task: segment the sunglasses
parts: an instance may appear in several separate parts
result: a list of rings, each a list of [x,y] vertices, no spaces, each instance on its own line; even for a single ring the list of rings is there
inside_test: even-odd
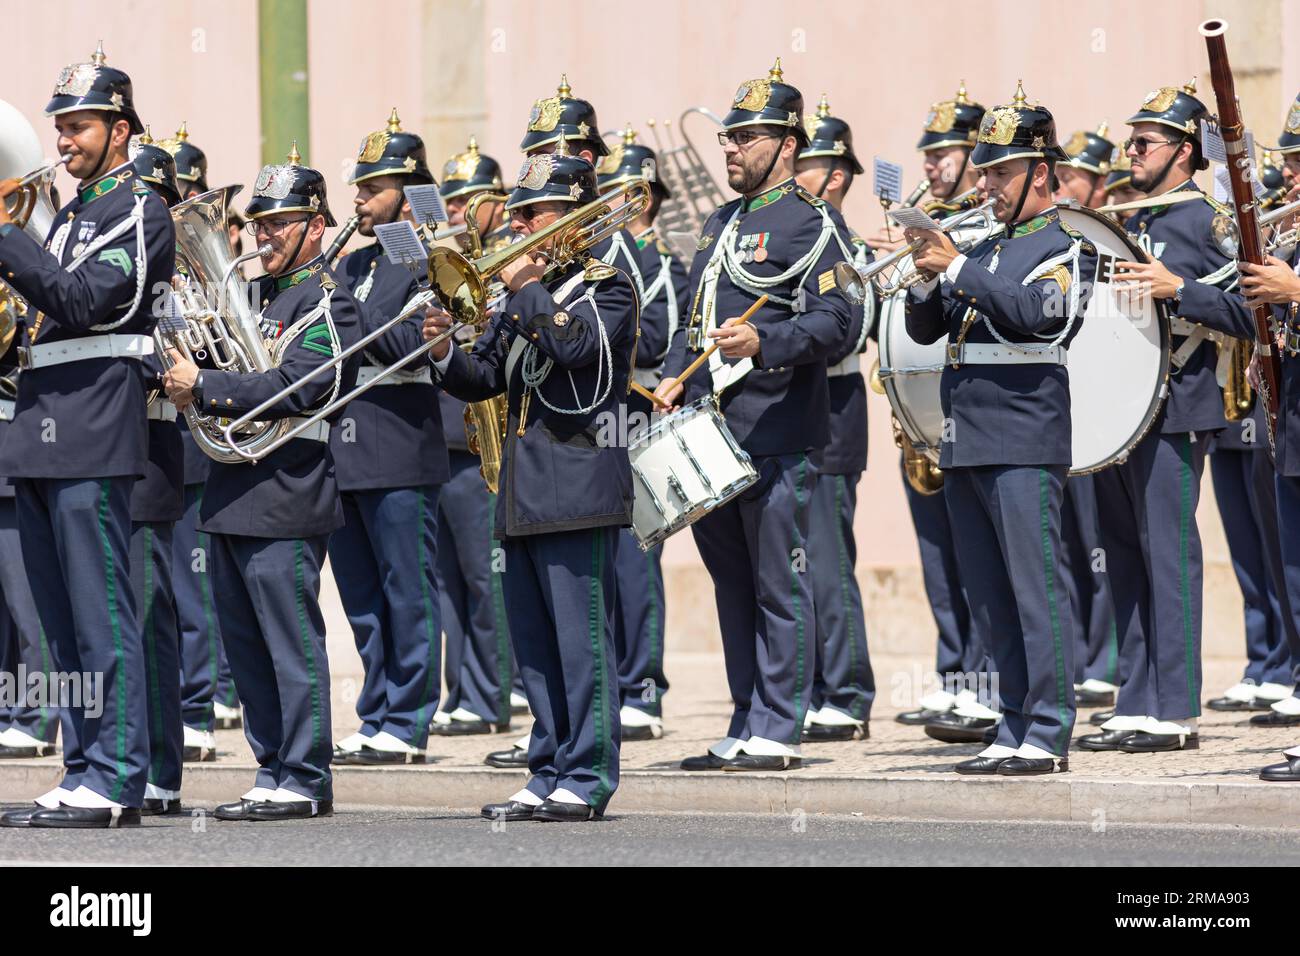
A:
[[[718,143],[724,147],[730,144],[743,149],[760,140],[778,138],[770,134],[762,134],[749,130],[731,130],[717,132]]]
[[[1126,152],[1131,145],[1139,156],[1145,156],[1149,148],[1161,145],[1171,145],[1179,141],[1155,138],[1156,137],[1133,137],[1125,141],[1122,145],[1122,151]]]

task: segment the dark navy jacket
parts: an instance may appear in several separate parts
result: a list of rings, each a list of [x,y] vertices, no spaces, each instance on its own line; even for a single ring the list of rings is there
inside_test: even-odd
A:
[[[1280,352],[1281,370],[1281,385],[1275,443],[1275,461],[1278,473],[1287,477],[1300,477],[1300,355],[1290,355],[1284,347]],[[1295,310],[1300,309],[1300,304],[1293,303],[1289,306],[1275,306],[1274,311],[1284,330],[1300,336],[1300,317]],[[1292,253],[1291,264],[1294,270],[1300,263],[1300,248]],[[1263,403],[1257,400],[1257,407]]]
[[[0,402],[4,403],[0,408],[0,446],[3,445],[5,431],[9,428],[14,409],[12,400],[0,395]],[[9,376],[16,368],[16,351],[12,348],[0,357],[0,376]],[[7,477],[0,475],[0,498],[14,498],[15,490],[12,481]]]
[[[329,438],[340,491],[416,487],[447,482],[450,473],[435,386],[428,382],[410,382],[398,385],[376,385],[344,408]],[[366,334],[395,316],[420,289],[415,277],[404,267],[391,263],[377,242],[346,255],[339,263],[339,276],[353,294],[374,274],[361,306]],[[363,365],[385,368],[421,346],[422,312],[403,321],[363,350]],[[409,367],[412,372],[428,372],[428,362],[418,361]]]
[[[830,439],[817,460],[819,471],[828,474],[856,475],[866,470],[868,445],[867,418],[867,397],[864,377],[860,370],[834,375],[834,368],[852,355],[865,353],[870,336],[874,334],[878,303],[874,291],[870,299],[861,306],[852,306],[852,326],[843,343],[828,358],[828,387],[830,406]],[[863,240],[852,235],[847,237],[859,267],[875,258]],[[871,324],[865,335],[862,328],[869,320]]]
[[[558,306],[552,295],[581,271],[576,264],[549,284],[530,283],[504,301],[470,353],[455,347],[440,384],[463,401],[477,401],[508,392],[508,423],[502,455],[494,533],[498,538],[631,524],[632,474],[620,423],[626,421],[625,403],[636,331],[636,300],[633,282],[622,272],[579,283]],[[517,436],[523,391],[523,358],[516,361],[507,380],[508,357],[515,339],[521,336],[538,350],[537,367],[548,356],[555,362],[545,380],[530,398],[524,437]],[[601,354],[597,315],[605,328],[613,360],[613,382],[605,398],[592,411],[581,415],[561,414],[547,407],[542,397],[561,410],[591,403],[603,389],[611,371]],[[589,277],[603,267],[591,267]]]
[[[1095,247],[1068,231],[1054,209],[1014,227],[1012,239],[1003,234],[986,240],[968,254],[953,284],[941,280],[922,300],[909,293],[906,309],[907,333],[920,344],[930,344],[947,334],[954,345],[969,307],[978,313],[964,340],[966,344],[997,344],[982,318],[987,317],[1004,339],[1016,343],[1047,345],[1065,328],[1068,294],[1075,281],[1081,285],[1076,318],[1063,345],[1067,346],[1079,330],[1098,262]],[[1001,465],[1070,465],[1072,461],[1071,404],[1067,366],[1044,363],[1015,365],[963,364],[959,367],[945,366],[939,382],[943,414],[951,423],[950,439],[942,442],[939,465],[943,468]],[[1069,275],[1059,272],[1026,285],[1021,282],[1041,265],[1069,251],[1075,241],[1081,241],[1076,279],[1071,264],[1062,265]],[[988,271],[995,254],[999,258],[995,272]]]
[[[200,530],[212,533],[286,539],[327,534],[344,524],[333,459],[326,443],[298,437],[256,464],[212,462],[200,513]],[[337,348],[344,349],[362,338],[362,320],[359,305],[318,258],[308,265],[309,275],[295,284],[285,285],[292,277],[257,279],[258,296],[263,300],[262,331],[277,339],[319,305],[323,295],[322,276],[328,276],[332,288],[329,316],[318,318],[292,340],[278,365],[262,374],[204,370],[200,398],[205,413],[217,411],[230,418],[247,412],[311,370],[328,362]],[[334,375],[325,371],[303,389],[278,403],[263,416],[266,421],[306,415],[333,391]],[[343,365],[339,395],[355,386],[357,355]]]
[[[643,385],[652,391],[658,383],[666,354],[669,347],[670,331],[675,329],[669,303],[676,312],[676,325],[680,326],[686,319],[690,301],[689,279],[685,268],[662,239],[658,239],[652,227],[636,239],[644,293],[641,297],[640,328],[636,354],[636,375]],[[633,392],[628,398],[629,411],[638,410],[647,415],[653,411],[650,401]]]
[[[27,331],[39,313],[46,314],[36,345],[105,334],[151,335],[156,322],[153,306],[160,289],[169,286],[174,264],[173,222],[163,201],[135,178],[134,170],[124,165],[82,190],[57,214],[47,245],[65,224],[70,224],[60,261],[11,224],[0,228],[0,274],[30,305],[18,345],[32,344]],[[15,419],[0,446],[0,473],[10,477],[75,479],[145,474],[148,451],[144,381],[138,359],[105,357],[27,370],[20,376]],[[107,233],[132,214],[138,200],[142,200],[146,265],[138,307],[126,317],[139,287],[136,228],[130,228],[70,273],[63,268],[96,237]]]
[[[130,505],[132,522],[148,523],[178,521],[184,515],[184,451],[181,435],[174,422],[159,420],[148,420],[148,443],[149,451],[145,474],[133,484]],[[158,389],[160,402],[168,402],[161,388],[162,366],[156,354],[148,357],[141,364],[147,390]]]
[[[1190,201],[1138,210],[1126,225],[1126,229],[1173,273],[1185,279],[1184,292],[1176,311],[1170,299],[1170,314],[1237,337],[1253,338],[1253,323],[1240,294],[1224,290],[1235,287],[1237,271],[1212,286],[1195,280],[1214,274],[1230,261],[1212,240],[1211,224],[1220,208],[1207,197],[1202,201]],[[1171,367],[1169,394],[1162,410],[1161,432],[1166,434],[1221,429],[1228,424],[1223,414],[1222,393],[1216,378],[1218,348],[1206,340],[1195,351],[1181,368]],[[1176,352],[1186,339],[1183,335],[1171,337],[1171,352]],[[1174,191],[1200,191],[1190,181]]]
[[[750,455],[763,456],[797,453],[825,446],[830,438],[826,361],[849,337],[853,308],[831,284],[833,266],[844,258],[833,235],[811,268],[765,291],[790,301],[802,292],[804,309],[798,314],[771,298],[751,319],[762,343],[748,375],[722,392],[720,405],[733,436]],[[739,217],[736,245],[763,242],[766,260],[743,263],[744,270],[759,277],[773,277],[786,272],[818,243],[823,227],[822,208],[828,213],[834,229],[845,229],[840,214],[789,180],[760,197],[734,200],[719,208],[706,222],[691,272],[691,311],[676,332],[665,365],[668,374],[677,375],[703,350],[690,347],[689,325],[709,318],[699,315],[701,284],[717,238],[744,201],[747,208]],[[716,324],[743,314],[759,296],[734,284],[724,268],[717,284]],[[684,405],[712,392],[712,382],[707,361],[685,384]]]

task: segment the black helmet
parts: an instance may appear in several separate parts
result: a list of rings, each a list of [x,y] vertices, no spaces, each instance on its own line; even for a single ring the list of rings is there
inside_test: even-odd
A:
[[[588,101],[572,97],[566,74],[562,77],[555,96],[536,100],[531,110],[527,132],[519,147],[523,152],[530,153],[539,147],[558,142],[562,136],[568,140],[572,149],[575,142],[589,146],[594,156],[605,156],[609,152],[600,136],[594,107]]]
[[[1297,96],[1288,113],[1283,132],[1275,151],[1285,154],[1300,151],[1300,96]]]
[[[1011,105],[996,107],[986,113],[980,125],[977,144],[970,157],[971,164],[977,168],[983,168],[1012,159],[1040,157],[1047,160],[1063,161],[1068,158],[1057,143],[1054,120],[1050,111],[1043,107],[1027,103],[1022,86],[1019,82]]]
[[[1110,164],[1110,168],[1105,180],[1104,191],[1108,194],[1118,188],[1131,185],[1132,170],[1130,158],[1121,150],[1117,148],[1113,154]]]
[[[1111,164],[1111,158],[1115,151],[1115,144],[1107,138],[1108,126],[1104,120],[1098,127],[1096,132],[1076,131],[1063,148],[1070,166],[1101,176],[1108,174]]]
[[[822,157],[840,158],[847,161],[855,174],[861,174],[865,171],[853,151],[851,128],[847,122],[831,115],[827,96],[823,93],[815,115],[807,118],[804,125],[810,141],[808,146],[797,155],[799,159]]]
[[[471,136],[466,151],[450,157],[443,167],[443,180],[440,192],[444,200],[483,191],[500,192],[503,188],[501,169],[496,160],[488,156],[480,154],[476,139]]]
[[[633,180],[644,180],[661,199],[670,198],[671,194],[657,173],[657,157],[653,150],[636,142],[637,134],[629,122],[620,133],[621,141],[596,166],[598,186],[602,191]]]
[[[401,130],[400,120],[394,106],[386,125],[386,129],[370,133],[361,143],[352,173],[348,181],[349,186],[371,178],[386,175],[410,176],[431,184],[435,180],[427,165],[425,145],[419,135]]]
[[[722,121],[724,129],[731,130],[746,126],[763,125],[785,127],[794,135],[801,148],[809,145],[809,137],[803,123],[803,101],[801,92],[791,85],[784,83],[780,60],[778,57],[766,78],[750,80],[741,84],[736,93],[730,110]]]
[[[181,201],[181,195],[175,172],[175,163],[170,153],[156,144],[151,137],[147,126],[145,132],[131,139],[128,149],[130,160],[138,178],[148,183],[163,199],[169,207]]]
[[[1209,115],[1206,106],[1193,95],[1196,91],[1195,77],[1181,88],[1164,87],[1148,93],[1139,111],[1127,120],[1128,124],[1155,123],[1167,126],[1179,131],[1183,138],[1195,143],[1199,150],[1202,146],[1200,121]],[[1198,169],[1208,168],[1208,161],[1202,156]]]
[[[183,121],[173,138],[157,141],[155,145],[168,151],[175,161],[177,181],[193,184],[200,193],[209,191],[206,180],[207,170],[207,160],[203,151],[188,141],[187,123]]]
[[[985,113],[984,107],[969,100],[963,79],[954,99],[932,104],[922,136],[917,144],[917,149],[924,151],[949,146],[975,146],[979,127]]]
[[[327,227],[337,225],[327,205],[325,178],[318,170],[302,165],[295,140],[285,164],[270,164],[262,167],[254,184],[252,197],[244,212],[251,221],[274,213],[303,211],[324,216]]]
[[[555,201],[582,204],[593,201],[597,195],[596,170],[585,158],[567,155],[563,140],[555,154],[537,154],[528,157],[520,171],[516,184],[505,207],[507,211],[536,202]]]
[[[106,58],[101,40],[90,62],[66,65],[61,72],[51,99],[45,107],[45,115],[50,116],[81,110],[100,110],[120,113],[128,122],[131,133],[140,135],[145,129],[135,110],[131,79],[125,72],[105,65]]]

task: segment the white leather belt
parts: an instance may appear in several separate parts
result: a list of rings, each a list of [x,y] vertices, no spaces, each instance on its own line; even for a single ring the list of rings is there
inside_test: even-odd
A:
[[[397,372],[380,382],[374,387],[393,386],[411,384],[432,384],[431,368],[427,367],[415,372],[403,370]],[[358,386],[366,385],[377,377],[383,369],[377,366],[364,365],[358,370],[357,379]]]
[[[12,400],[0,400],[0,421],[13,421],[15,410],[15,402]]]
[[[327,421],[321,420],[295,436],[295,438],[321,442],[327,442],[330,434],[330,426]],[[286,420],[294,427],[306,420],[305,418],[293,418]]]
[[[662,368],[638,368],[632,369],[632,376],[634,381],[643,387],[653,391],[659,384],[662,378]]]
[[[827,371],[828,377],[838,377],[858,373],[860,373],[861,367],[861,358],[860,353],[854,352],[847,356],[839,362],[833,365],[828,366]]]
[[[1029,352],[999,344],[966,343],[960,346],[950,343],[947,348],[947,364],[955,366],[964,365],[997,365],[1048,364],[1067,365],[1067,348],[1059,346],[1053,348]]]
[[[19,367],[25,369],[34,369],[99,358],[127,358],[139,360],[148,355],[153,354],[154,344],[152,337],[138,334],[105,334],[19,347]]]
[[[153,421],[166,421],[173,422],[177,420],[177,410],[174,404],[162,398],[157,398],[149,404],[147,410],[147,419]]]

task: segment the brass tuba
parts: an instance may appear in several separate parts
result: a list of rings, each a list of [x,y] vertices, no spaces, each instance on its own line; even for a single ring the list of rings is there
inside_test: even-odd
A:
[[[503,392],[488,399],[465,404],[464,414],[468,451],[481,457],[480,472],[490,493],[498,493],[500,468],[508,418],[508,403],[507,394]]]
[[[1253,389],[1249,382],[1248,371],[1254,349],[1254,344],[1246,340],[1228,337],[1219,345],[1219,350],[1230,349],[1226,380],[1223,386],[1223,405],[1225,418],[1232,422],[1241,421],[1249,416],[1253,407],[1255,398]]]

